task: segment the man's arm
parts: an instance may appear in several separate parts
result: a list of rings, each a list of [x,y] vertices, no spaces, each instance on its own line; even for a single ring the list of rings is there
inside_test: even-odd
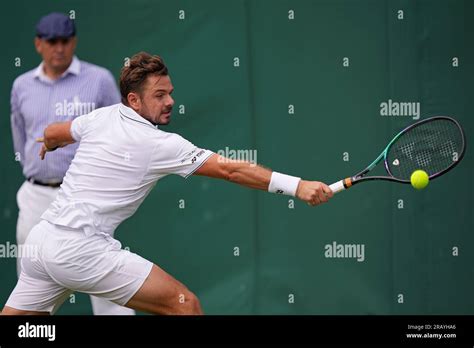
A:
[[[295,180],[298,178],[290,177],[274,172],[269,169],[244,161],[236,161],[228,159],[217,154],[214,154],[197,170],[192,174],[223,179],[232,182],[251,188],[263,190],[268,190],[275,186],[281,185],[290,187],[295,184],[295,196],[313,206],[322,203],[327,202],[333,195],[332,191],[326,184],[317,181]]]
[[[71,127],[72,121],[68,121],[66,122],[54,123],[47,126],[47,127],[44,131],[44,137],[36,139],[39,142],[43,142],[40,154],[41,159],[44,159],[46,152],[53,151],[60,147],[63,147],[67,145],[75,142],[71,134]]]
[[[16,91],[14,85],[11,94],[11,125],[13,142],[15,154],[15,157],[19,159],[20,162],[23,166],[24,160],[24,150],[26,139],[26,135],[24,118],[20,111],[20,108]]]

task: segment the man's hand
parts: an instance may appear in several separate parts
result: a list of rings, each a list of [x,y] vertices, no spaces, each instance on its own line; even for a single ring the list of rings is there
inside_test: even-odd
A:
[[[40,156],[41,159],[44,160],[46,153],[47,152],[51,152],[57,149],[60,146],[51,149],[46,146],[44,142],[44,138],[42,137],[38,138],[37,137],[36,141],[42,143],[42,145],[39,156]]]
[[[40,152],[39,157],[43,160],[47,152],[55,151],[57,148],[66,146],[75,142],[75,141],[72,137],[70,129],[71,127],[72,121],[67,121],[65,122],[61,122],[55,123],[48,125],[44,131],[44,136],[36,139],[37,142],[43,143]]]
[[[333,193],[329,186],[321,182],[315,181],[309,181],[301,180],[298,186],[296,193],[296,197],[312,206],[327,202],[329,198],[333,197]]]

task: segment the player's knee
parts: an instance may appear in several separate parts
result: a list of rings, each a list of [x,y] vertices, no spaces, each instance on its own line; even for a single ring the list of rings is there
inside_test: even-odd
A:
[[[23,313],[13,308],[5,306],[0,313],[0,315],[4,316],[11,315],[22,315]]]
[[[0,313],[1,316],[14,315],[14,316],[25,315],[49,315],[49,313],[47,312],[43,312],[29,311],[19,310],[11,307],[5,306],[1,312]]]
[[[192,292],[191,294],[190,305],[190,313],[188,314],[195,315],[202,315],[203,313],[202,311],[200,302],[196,295],[195,296]]]
[[[202,312],[200,302],[196,295],[191,292],[187,291],[186,293],[180,294],[180,299],[178,308],[178,312],[182,314],[189,315],[198,315],[202,314]]]

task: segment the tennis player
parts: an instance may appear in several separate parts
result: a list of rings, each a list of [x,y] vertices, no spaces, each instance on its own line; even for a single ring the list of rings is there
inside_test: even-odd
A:
[[[77,143],[53,154],[43,161],[36,155],[41,146],[34,140],[42,134],[47,125],[57,120],[70,121],[81,115],[89,113],[94,109],[115,104],[120,102],[120,94],[113,76],[108,70],[79,59],[75,55],[77,39],[75,22],[65,14],[53,12],[42,17],[36,25],[35,47],[42,59],[41,64],[36,68],[21,75],[15,80],[11,93],[11,124],[15,155],[21,165],[25,179],[16,196],[19,211],[16,229],[16,239],[18,247],[22,246],[33,227],[40,222],[42,215],[55,198],[63,178],[75,154]],[[133,315],[134,311],[97,297],[90,296],[93,312],[97,315]],[[18,277],[21,273],[21,257],[17,256]]]
[[[33,228],[26,242],[28,246],[39,250],[36,258],[23,258],[20,277],[1,314],[17,315],[24,314],[52,314],[74,290],[97,296],[130,308],[156,314],[202,314],[199,300],[189,289],[155,264],[132,252],[122,249],[120,244],[113,236],[113,232],[121,222],[133,215],[158,180],[171,173],[186,178],[194,174],[222,179],[248,187],[296,197],[314,206],[328,201],[333,193],[326,184],[283,174],[246,162],[226,159],[211,151],[197,147],[179,135],[162,131],[158,126],[169,124],[174,102],[172,97],[173,87],[167,68],[160,57],[141,52],[132,57],[130,64],[122,69],[120,83],[122,103],[99,109],[68,122],[50,124],[45,130],[40,157],[43,158],[49,152],[73,143],[79,143],[78,149],[54,202],[42,216],[42,221]]]

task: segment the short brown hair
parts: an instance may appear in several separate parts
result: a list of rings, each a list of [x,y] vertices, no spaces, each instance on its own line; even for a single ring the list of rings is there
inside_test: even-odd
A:
[[[151,55],[146,52],[139,52],[130,59],[129,63],[122,68],[120,78],[120,91],[123,103],[128,106],[127,96],[129,93],[134,92],[141,93],[143,85],[149,75],[157,75],[164,76],[168,75],[168,70],[162,58],[157,55]]]

